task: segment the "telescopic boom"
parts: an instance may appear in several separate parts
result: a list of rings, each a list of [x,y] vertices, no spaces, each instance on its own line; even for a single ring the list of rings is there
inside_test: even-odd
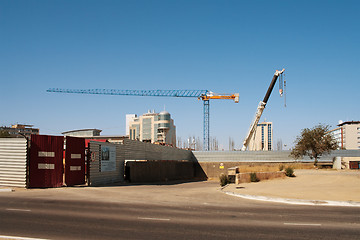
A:
[[[265,96],[263,100],[264,101],[260,101],[258,106],[257,109],[254,119],[251,124],[247,135],[243,142],[243,144],[242,151],[246,151],[247,148],[249,144],[251,138],[254,134],[256,130],[256,127],[259,121],[264,110],[268,100],[275,85],[278,78],[285,70],[284,68],[283,70],[279,71],[277,69],[275,73]]]

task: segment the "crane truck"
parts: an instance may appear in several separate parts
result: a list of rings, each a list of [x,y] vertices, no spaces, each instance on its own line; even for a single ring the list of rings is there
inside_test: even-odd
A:
[[[254,134],[256,130],[257,125],[265,108],[265,107],[273,89],[279,76],[286,70],[284,69],[280,70],[282,71],[275,70],[277,71],[275,72],[271,83],[263,100],[259,102],[256,113],[249,130],[247,135],[243,142],[243,146],[241,150],[245,152],[249,144],[250,140]]]

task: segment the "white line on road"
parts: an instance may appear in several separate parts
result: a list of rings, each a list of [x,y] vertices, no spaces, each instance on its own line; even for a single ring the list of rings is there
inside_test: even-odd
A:
[[[0,192],[12,192],[13,190],[14,189],[8,188],[0,188]]]
[[[319,224],[305,223],[284,223],[284,225],[288,225],[301,226],[320,226],[323,224]]]
[[[33,238],[24,237],[8,236],[0,235],[0,239],[9,239],[13,240],[11,239],[18,240],[45,240],[47,239]]]
[[[139,217],[137,218],[143,220],[147,220],[162,221],[170,221],[170,219],[158,218],[153,218],[143,217]]]
[[[27,209],[13,209],[9,208],[5,210],[10,211],[20,211],[27,212],[31,212],[31,210]]]

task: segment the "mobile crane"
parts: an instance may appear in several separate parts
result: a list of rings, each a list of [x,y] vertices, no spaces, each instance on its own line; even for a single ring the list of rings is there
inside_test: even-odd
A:
[[[276,70],[276,72],[275,72],[271,83],[263,100],[259,102],[256,113],[249,130],[247,135],[243,142],[243,146],[241,150],[245,152],[249,144],[251,138],[254,134],[256,130],[257,125],[265,108],[265,107],[273,89],[279,76],[283,74],[285,70],[286,69],[282,69],[281,71]],[[281,88],[280,91],[280,95],[284,94],[283,93]]]

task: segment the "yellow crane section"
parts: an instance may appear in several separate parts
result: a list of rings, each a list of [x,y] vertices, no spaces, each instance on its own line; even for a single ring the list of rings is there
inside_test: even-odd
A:
[[[202,96],[198,98],[204,101],[206,101],[212,99],[217,99],[234,100],[236,104],[237,103],[239,102],[239,93],[231,94],[218,94],[210,92],[209,91],[206,95],[202,95]]]

